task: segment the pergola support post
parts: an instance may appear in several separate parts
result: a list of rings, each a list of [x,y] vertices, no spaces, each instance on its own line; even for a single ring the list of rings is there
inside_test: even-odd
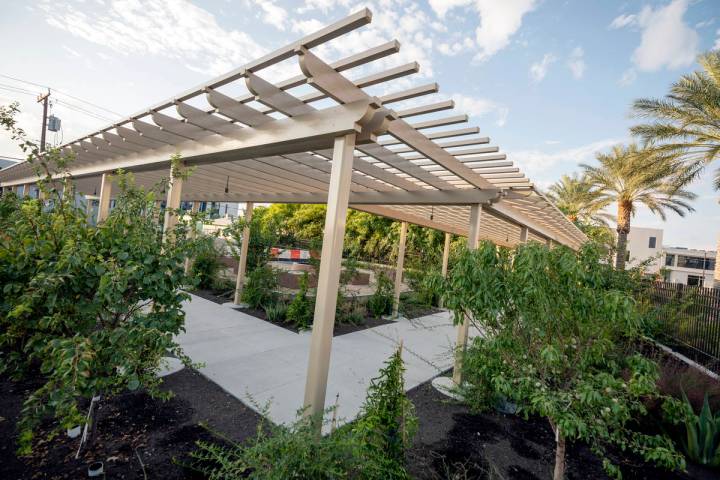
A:
[[[464,316],[462,324],[458,328],[458,332],[456,344],[455,361],[453,371],[453,381],[455,385],[461,385],[462,381],[462,360],[466,349],[469,331],[470,319],[468,315]],[[471,206],[469,231],[468,236],[468,248],[472,250],[477,248],[479,241],[479,235],[482,213],[482,208],[480,204],[475,204]]]
[[[250,237],[250,223],[252,219],[253,210],[254,206],[253,202],[247,202],[246,205],[245,218],[246,222],[242,234],[242,241],[239,260],[234,299],[235,305],[240,304],[243,287],[245,278]]]
[[[167,240],[168,236],[172,231],[178,222],[178,214],[174,211],[180,208],[183,183],[183,178],[179,176],[174,176],[175,167],[171,167],[170,172],[170,182],[167,194],[165,213],[163,227],[163,240]]]
[[[394,294],[393,301],[392,318],[394,319],[398,318],[399,314],[400,297],[404,265],[408,224],[407,222],[401,222],[400,234],[398,246],[398,250],[394,282]]]
[[[185,260],[184,271],[185,275],[189,275],[192,267],[192,260],[189,256]],[[189,232],[189,238],[193,239],[197,236],[196,225],[197,224],[193,223]],[[194,200],[191,207],[191,213],[197,213],[199,210],[200,202]]]
[[[97,225],[104,221],[108,217],[109,213],[112,190],[112,179],[109,173],[103,173],[101,180],[100,197],[97,218]]]
[[[308,366],[304,399],[305,415],[318,418],[323,415],[330,362],[330,358],[341,266],[343,244],[352,173],[355,139],[355,133],[335,137],[331,173],[328,189],[328,199],[322,248]],[[317,427],[319,431],[323,423],[320,418]]]
[[[447,232],[445,234],[442,261],[441,274],[443,278],[447,278],[449,259],[450,248],[451,240],[451,234]],[[443,300],[441,297],[439,300],[439,307],[442,308],[443,306]]]
[[[528,228],[523,226],[522,228],[521,226],[520,239],[520,243],[523,244],[528,242]]]

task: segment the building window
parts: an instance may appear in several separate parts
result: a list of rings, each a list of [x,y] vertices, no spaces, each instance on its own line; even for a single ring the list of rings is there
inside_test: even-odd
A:
[[[673,266],[674,264],[675,255],[673,254],[667,254],[665,258],[665,266]]]
[[[689,286],[702,286],[703,284],[703,277],[699,276],[692,275],[688,275],[687,284]]]
[[[652,236],[648,238],[650,239],[649,240],[648,247],[652,249],[656,248],[656,237]]]
[[[677,266],[683,268],[687,268],[701,270],[714,270],[714,259],[708,259],[701,257],[693,257],[689,256],[679,255],[678,258]],[[713,268],[709,268],[711,264]]]

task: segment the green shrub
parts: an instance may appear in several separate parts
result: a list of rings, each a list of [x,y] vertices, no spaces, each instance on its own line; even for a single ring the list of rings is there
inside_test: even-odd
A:
[[[372,296],[368,300],[367,306],[369,312],[373,317],[377,318],[392,312],[394,287],[393,283],[383,270],[378,270],[375,275],[376,279],[376,289]]]
[[[401,355],[402,344],[386,363],[379,376],[371,380],[365,403],[361,411],[359,419],[353,427],[353,432],[361,438],[363,446],[370,457],[379,460],[367,465],[369,478],[393,478],[400,479],[409,478],[403,467],[405,449],[409,446],[417,428],[417,420],[414,414],[414,407],[405,394],[403,374],[405,370]]]
[[[307,296],[308,288],[308,273],[304,272],[300,279],[300,289],[288,307],[285,320],[299,330],[307,329],[312,322],[314,313],[314,301]]]
[[[426,268],[407,269],[405,273],[405,277],[411,290],[415,295],[413,297],[417,305],[425,307],[437,306],[440,296],[440,288],[442,284],[438,279],[440,276],[440,271],[435,268],[426,266]]]
[[[185,316],[181,304],[189,297],[179,289],[190,281],[184,274],[184,259],[193,254],[193,243],[186,238],[189,228],[182,220],[165,235],[157,222],[156,195],[134,186],[132,175],[118,172],[116,178],[119,188],[115,206],[97,227],[90,224],[86,210],[75,205],[75,190],[71,179],[63,177],[61,194],[52,175],[65,173],[69,160],[58,149],[50,149],[40,158],[37,146],[24,139],[24,133],[16,127],[13,117],[17,108],[0,108],[0,121],[29,154],[28,163],[41,180],[38,184],[48,202],[9,195],[0,196],[0,371],[17,379],[39,368],[44,382],[25,399],[18,425],[20,454],[30,454],[40,422],[52,419],[51,436],[75,425],[93,424],[94,418],[80,411],[83,400],[95,397],[105,398],[127,390],[145,389],[152,395],[166,398],[169,394],[159,389],[160,381],[156,375],[161,357],[170,352],[189,363],[174,339],[183,329]],[[179,168],[179,156],[170,159],[177,176],[186,176]]]
[[[218,274],[222,266],[220,259],[222,253],[215,245],[216,236],[212,235],[202,235],[197,239],[198,249],[193,262],[191,272],[192,276],[196,278],[198,287],[204,289],[213,289],[218,279]]]
[[[285,321],[288,309],[288,305],[283,301],[279,301],[265,307],[265,312],[268,320],[277,323]]]
[[[252,308],[258,309],[274,303],[277,295],[275,290],[278,286],[277,273],[269,266],[265,266],[257,268],[250,273],[242,291],[241,300],[246,303]]]
[[[684,467],[684,461],[666,435],[646,435],[631,428],[647,413],[644,401],[661,397],[657,389],[658,365],[634,351],[642,330],[642,323],[631,295],[615,287],[611,267],[600,262],[599,249],[593,245],[586,245],[577,253],[565,248],[550,249],[534,242],[517,247],[514,251],[497,248],[486,241],[473,251],[467,250],[461,254],[444,286],[444,304],[454,312],[456,320],[469,316],[486,335],[475,338],[463,359],[464,397],[474,408],[484,408],[501,395],[516,403],[524,415],[535,414],[546,417],[556,434],[559,472],[564,472],[565,439],[586,441],[601,458],[610,443],[633,451],[650,461],[671,469]],[[620,470],[605,457],[603,466],[610,475],[620,477]]]
[[[228,448],[205,442],[198,442],[198,449],[191,453],[192,467],[212,480],[285,480],[291,478],[321,480],[349,479],[358,480],[404,480],[409,478],[404,466],[404,449],[409,446],[416,423],[411,404],[406,396],[402,379],[403,365],[399,349],[386,363],[378,378],[373,380],[360,417],[354,425],[346,425],[326,435],[318,435],[320,419],[301,416],[290,426],[277,426],[263,419],[258,427],[256,436],[243,444],[231,442]]]

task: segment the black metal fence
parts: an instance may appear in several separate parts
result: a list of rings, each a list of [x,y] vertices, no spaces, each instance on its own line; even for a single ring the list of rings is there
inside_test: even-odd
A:
[[[673,283],[654,282],[650,287],[649,292],[650,298],[656,306],[661,327],[661,334],[668,341],[678,347],[681,352],[687,354],[700,363],[712,368],[717,369],[720,365],[720,289],[689,286]]]

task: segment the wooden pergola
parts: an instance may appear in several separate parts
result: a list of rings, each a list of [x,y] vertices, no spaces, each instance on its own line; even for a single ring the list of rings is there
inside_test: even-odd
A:
[[[435,82],[406,89],[393,88],[393,81],[419,71],[416,62],[383,70],[373,69],[374,61],[396,54],[401,46],[394,40],[328,64],[312,50],[372,21],[370,10],[362,10],[257,60],[60,147],[75,158],[68,170],[80,192],[99,192],[100,204],[98,222],[107,217],[114,186],[111,174],[119,169],[133,172],[138,184],[151,187],[163,177],[171,179],[166,207],[177,209],[182,201],[248,202],[250,214],[254,202],[319,203],[328,205],[324,234],[304,403],[309,414],[321,413],[324,409],[347,208],[352,208],[402,221],[404,233],[408,222],[468,237],[471,249],[481,238],[509,246],[532,240],[578,248],[587,238],[495,147],[474,127],[455,127],[469,120],[466,115],[437,116],[433,113],[454,109],[453,101],[431,101],[421,104],[415,100],[438,92]],[[39,180],[26,162],[0,171],[0,188],[26,192]],[[180,152],[185,165],[196,167],[189,179],[172,178],[169,157]],[[458,348],[466,345],[468,321],[459,327]],[[274,81],[278,71],[300,70],[283,81]],[[416,106],[393,110],[392,106],[408,100]],[[242,286],[245,258],[241,258],[238,292]],[[175,220],[168,213],[164,228],[170,228]],[[386,93],[375,97],[367,91],[381,89]],[[398,255],[398,270],[402,272],[402,255]],[[247,231],[241,251],[247,252]]]

